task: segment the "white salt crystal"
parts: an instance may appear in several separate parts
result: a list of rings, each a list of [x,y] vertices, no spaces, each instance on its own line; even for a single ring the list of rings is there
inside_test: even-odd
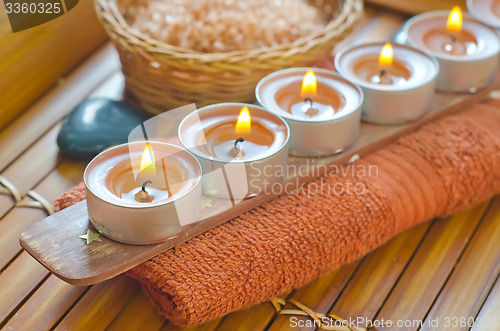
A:
[[[127,8],[120,8],[124,13],[125,18],[132,27],[153,38],[169,44],[204,52],[222,52],[240,49],[253,49],[271,46],[294,41],[299,38],[309,35],[325,26],[326,22],[325,14],[321,12],[315,7],[308,4],[306,0],[157,0],[133,0]]]

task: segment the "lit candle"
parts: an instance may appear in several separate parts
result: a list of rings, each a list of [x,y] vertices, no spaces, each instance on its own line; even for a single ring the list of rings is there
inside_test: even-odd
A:
[[[318,96],[317,89],[317,83],[315,74],[313,70],[308,70],[303,77],[300,94],[296,92],[283,97],[288,98],[284,103],[290,103],[284,106],[295,117],[306,119],[315,119],[328,118],[332,117],[335,111],[333,106],[339,103],[339,100],[336,94],[328,95],[321,93]]]
[[[473,17],[482,22],[496,29],[500,29],[500,0],[467,0],[467,7],[469,12]]]
[[[130,201],[135,201],[143,203],[160,201],[167,198],[171,195],[167,179],[165,174],[163,180],[158,181],[156,177],[156,163],[154,153],[150,143],[146,143],[141,159],[139,175],[135,181],[132,181],[133,176],[111,176],[109,180],[116,195],[125,200]],[[166,185],[163,185],[162,189],[156,188],[161,183]],[[142,183],[141,187],[137,187],[137,182]],[[118,164],[117,169],[121,168]],[[135,187],[131,189],[130,187]]]
[[[494,30],[482,23],[475,20],[467,15],[462,15],[460,7],[454,7],[450,13],[438,11],[421,14],[414,17],[405,24],[403,32],[407,39],[408,44],[432,55],[438,59],[440,67],[440,72],[437,79],[437,87],[439,91],[458,92],[469,92],[473,93],[491,83],[496,73],[498,65],[498,54],[500,50],[500,43]]]
[[[268,110],[283,117],[289,125],[291,131],[290,146],[290,154],[300,156],[323,156],[340,152],[353,143],[357,136],[359,130],[363,92],[356,86],[330,70],[301,68],[291,68],[278,71],[263,78],[256,87],[256,97],[260,104]]]
[[[288,144],[290,133],[287,124],[279,117],[255,105],[236,103],[222,103],[201,108],[185,117],[179,126],[179,137],[182,145],[198,157],[203,169],[203,191],[207,194],[221,198],[234,199],[239,199],[268,191],[269,187],[282,181],[284,174],[278,176],[275,171],[284,170],[287,164]]]
[[[431,50],[439,53],[455,55],[473,55],[477,50],[477,41],[474,36],[467,31],[462,29],[463,21],[462,13],[460,7],[455,6],[449,14],[446,23],[446,29],[444,26],[429,30],[423,37],[423,41]]]
[[[393,85],[398,85],[405,84],[410,76],[410,72],[404,63],[400,61],[393,61],[393,51],[391,43],[386,43],[381,51],[377,62],[367,59],[364,61],[360,61],[355,69],[360,77],[364,77],[366,81],[376,84]]]
[[[253,126],[251,119],[249,110],[247,106],[243,106],[235,123],[228,121],[222,122],[207,129],[205,133],[207,141],[212,142],[206,147],[211,149],[211,154],[218,159],[227,161],[252,159],[265,153],[273,143],[273,137],[263,125],[258,121],[254,121]]]
[[[84,175],[87,197],[87,204],[90,220],[96,229],[105,236],[121,242],[133,244],[149,244],[162,241],[180,232],[183,226],[199,220],[201,196],[201,166],[193,155],[177,146],[165,143],[153,141],[149,142],[134,142],[117,146],[104,151],[93,159],[86,168]]]
[[[363,113],[362,117],[364,121],[380,124],[400,124],[416,120],[428,111],[434,94],[436,79],[439,69],[437,61],[420,51],[410,47],[397,44],[393,45],[389,44],[373,43],[353,46],[340,51],[335,58],[335,66],[338,72],[345,78],[361,86],[364,92]]]

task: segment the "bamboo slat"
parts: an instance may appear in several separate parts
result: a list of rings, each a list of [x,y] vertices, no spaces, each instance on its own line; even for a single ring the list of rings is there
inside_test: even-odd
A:
[[[462,325],[461,320],[469,321],[476,316],[483,303],[494,284],[500,272],[500,199],[496,198],[477,231],[458,262],[429,313],[421,330],[467,330],[469,325]],[[452,319],[450,323],[454,323],[453,318],[458,318],[458,328],[451,324],[448,328],[445,322],[447,317]],[[439,319],[440,323],[435,326],[427,323]],[[491,330],[500,329],[499,324]]]
[[[238,330],[243,331],[264,330],[276,312],[275,308],[268,302],[264,302],[247,309],[230,314],[223,318],[217,326],[217,331],[225,331]],[[255,316],[259,316],[259,318],[255,318]]]
[[[175,325],[168,321],[165,323],[161,330],[162,331],[211,331],[215,330],[217,326],[223,318],[224,317],[221,317],[198,326],[192,327],[180,327]]]
[[[72,10],[54,20],[39,26],[20,32],[12,33],[6,15],[6,11],[2,11],[0,23],[0,75],[0,103],[2,107],[0,114],[0,129],[19,114],[38,97],[97,47],[106,40],[106,34],[97,20],[94,10],[93,1],[81,1]]]
[[[342,292],[347,284],[351,279],[353,274],[358,267],[361,261],[356,261],[320,278],[301,288],[295,291],[287,300],[294,299],[310,308],[316,312],[326,312],[329,308]],[[289,315],[278,315],[271,326],[269,330],[276,330],[289,329],[291,328]],[[288,303],[283,309],[296,309],[296,307]],[[306,320],[308,317],[299,316],[296,320]]]
[[[61,117],[67,114],[71,109],[72,103],[60,104],[61,107],[57,108],[57,104],[50,102],[46,103],[42,100],[39,104],[34,105],[32,109],[38,109],[31,114],[36,117],[38,126],[42,121],[44,125],[35,129],[26,126],[29,120],[28,116],[18,124],[14,122],[15,130],[10,128],[4,132],[0,133],[0,146],[5,149],[0,150],[0,162],[4,165],[11,164],[2,171],[1,175],[9,179],[20,191],[25,192],[35,185],[37,181],[51,170],[60,162],[59,149],[55,142],[61,123]],[[79,101],[87,97],[106,97],[112,99],[119,99],[123,91],[124,80],[123,75],[115,70],[115,73],[108,75],[101,83],[94,87],[84,80],[70,84],[66,84],[66,87],[61,89],[60,94],[70,94]],[[71,93],[70,89],[81,91],[78,96]],[[29,141],[24,141],[28,136],[25,131],[29,130]],[[52,116],[55,109],[60,116]],[[4,205],[0,203],[0,216]],[[0,202],[7,201],[0,195]],[[88,96],[83,93],[93,90]],[[112,58],[112,52],[107,55]],[[2,143],[4,138],[6,143]],[[25,149],[21,148],[26,145]],[[9,132],[8,136],[5,132]],[[6,149],[10,149],[11,153]]]
[[[21,192],[25,192],[30,189],[55,168],[60,161],[58,154],[59,150],[55,142],[60,127],[60,123],[53,127],[43,136],[36,139],[36,143],[23,152],[16,161],[9,166],[1,175],[5,177],[11,181]],[[10,216],[5,222],[0,222],[0,244],[5,249],[0,252],[0,267],[13,255],[8,252],[16,251],[20,248],[16,245],[12,245],[13,242],[17,242],[21,231],[44,215],[42,211],[27,209],[17,211],[23,215]],[[111,76],[89,96],[94,97],[105,95],[112,98],[116,98],[121,94],[123,87],[123,75],[117,73]],[[11,196],[0,195],[0,220],[14,205],[14,201]],[[56,189],[51,195],[46,197],[50,201],[62,192]],[[72,180],[71,185],[78,183],[81,179],[81,173],[75,172],[76,182]],[[18,216],[25,221],[20,224],[16,219]],[[11,227],[11,223],[18,226]],[[82,169],[80,165],[78,172]]]
[[[92,286],[56,327],[55,330],[104,330],[120,311],[139,290],[138,283],[124,275],[122,275],[111,280]]]
[[[165,322],[165,318],[158,314],[155,308],[144,292],[138,290],[138,292],[119,313],[107,327],[107,331],[137,330],[160,330],[162,326]],[[130,316],[136,316],[132,320]]]
[[[69,189],[81,181],[81,177],[85,164],[79,162],[73,163],[67,161],[51,172],[59,162],[57,154],[58,150],[55,139],[60,127],[60,122],[54,126],[46,133],[39,130],[38,134],[44,134],[41,138],[33,137],[36,143],[21,154],[2,174],[9,178],[20,190],[24,191],[33,188],[50,201],[56,197],[62,192]],[[19,317],[12,319],[12,325],[23,322],[28,313],[32,323],[52,323],[57,314],[63,314],[57,309],[64,309],[64,302],[60,298],[69,297],[85,288],[71,286],[58,279],[42,283],[36,293],[42,293],[27,301],[19,312]],[[42,210],[27,208],[14,208],[0,222],[0,268],[2,268],[21,251],[18,241],[19,235],[25,228],[45,215]],[[103,96],[114,98],[120,97],[123,87],[123,75],[117,73],[108,78],[91,93],[92,97]],[[25,279],[24,275],[29,274],[34,280],[42,280],[49,274],[45,268],[39,268],[33,269],[31,264],[13,263],[6,269],[21,275],[21,280]],[[16,288],[19,298],[24,297],[40,284],[36,281],[22,281]],[[53,291],[53,284],[59,284],[57,297],[51,301],[49,296],[45,302],[47,307],[58,306],[46,312],[37,302]],[[47,126],[54,125],[58,120],[46,115],[51,109],[40,107],[37,116],[45,118]],[[12,301],[10,292],[8,296],[0,295],[0,305],[7,305],[13,312],[17,301]],[[2,199],[8,199],[7,208],[2,204],[1,209],[5,211],[12,207],[12,199],[3,195]],[[1,282],[0,287],[0,293],[7,293],[5,288],[10,286],[9,282]],[[93,90],[97,80],[90,84],[84,80],[78,83],[89,84],[87,90]],[[17,136],[23,132],[12,130],[12,135]],[[85,92],[87,88],[76,82],[82,88],[79,92]],[[31,311],[39,311],[40,315],[32,315]],[[22,252],[21,257],[24,259],[26,254]],[[103,70],[101,74],[106,74],[108,70]],[[86,95],[82,94],[79,98],[83,99]],[[32,258],[28,257],[28,261],[32,262]],[[69,111],[69,105],[64,111]],[[52,275],[49,280],[56,277]],[[106,63],[111,63],[102,59]],[[64,286],[59,285],[63,282]],[[18,257],[14,262],[18,261]],[[2,316],[1,320],[6,316]]]
[[[24,299],[28,295],[32,292],[39,282],[43,280],[48,274],[46,270],[29,256],[26,252],[24,252],[18,256],[7,269],[0,274],[0,327],[2,326],[3,322],[15,309]]]
[[[453,268],[468,241],[473,234],[487,207],[488,203],[485,203],[446,219],[436,221],[416,252],[404,273],[397,283],[382,307],[376,319],[395,320],[423,320],[426,314],[432,305],[446,279]],[[403,328],[400,330],[413,330],[414,328]]]
[[[18,207],[10,211],[0,222],[0,268],[3,268],[21,249],[18,244],[20,235],[27,227],[36,222],[47,214],[43,210],[30,208],[22,208]],[[65,162],[40,182],[34,189],[48,200],[52,202],[60,193],[70,189],[81,181],[81,175],[85,165],[82,163],[75,163]]]
[[[23,193],[32,187],[48,200],[51,201],[62,192],[69,189],[81,181],[81,177],[85,164],[78,162],[72,163],[68,161],[60,166],[54,174],[49,174],[59,162],[57,154],[58,150],[55,140],[60,127],[60,122],[42,136],[36,139],[36,143],[26,150],[1,174],[10,179]],[[24,229],[44,216],[45,212],[37,209],[17,208],[5,216],[6,212],[13,206],[13,198],[1,195],[0,202],[6,201],[0,205],[0,269],[22,249],[18,245],[19,235]],[[105,96],[116,99],[122,93],[123,85],[123,76],[119,72],[108,78],[91,93],[90,97]],[[48,175],[48,177],[42,182],[40,187],[35,185]],[[67,183],[61,187],[60,183]],[[42,110],[41,114],[46,115]]]
[[[24,300],[39,284],[42,280],[49,276],[49,272],[38,264],[23,251],[19,256],[20,248],[18,245],[18,234],[28,225],[43,216],[43,212],[37,209],[15,208],[4,217],[0,223],[0,268],[4,271],[0,276],[0,326],[4,321],[14,311],[18,304]],[[81,172],[83,167],[78,168],[75,164],[65,163],[49,175],[38,185],[35,188],[38,192],[49,199],[57,196],[61,190],[67,190],[80,181]]]
[[[345,318],[355,318],[359,317],[372,319],[376,314],[378,309],[392,289],[393,285],[398,279],[411,259],[426,233],[431,223],[424,223],[415,228],[408,230],[392,240],[387,244],[373,253],[365,259],[345,290],[342,295],[329,312]]]
[[[100,83],[119,69],[119,61],[116,53],[110,44],[106,44],[97,52],[90,57],[85,63],[69,75],[65,83],[53,89],[27,110],[6,128],[0,131],[0,172],[21,154],[43,134],[62,118]]]
[[[497,278],[496,284],[494,286],[483,305],[480,312],[477,317],[474,325],[471,330],[474,331],[488,331],[495,327],[500,329],[500,316],[498,312],[500,312],[500,278]]]
[[[45,176],[57,166],[62,161],[58,154],[58,148],[55,142],[60,126],[56,126],[50,130],[47,134],[37,140],[36,143],[24,151],[22,155],[12,164],[3,171],[1,175],[10,181],[22,193],[26,192],[33,187]],[[12,196],[0,195],[0,220],[14,205],[15,201]]]
[[[66,283],[56,277],[51,275],[22,306],[6,324],[4,329],[11,330],[49,330],[78,299],[86,289],[85,287],[77,287]]]

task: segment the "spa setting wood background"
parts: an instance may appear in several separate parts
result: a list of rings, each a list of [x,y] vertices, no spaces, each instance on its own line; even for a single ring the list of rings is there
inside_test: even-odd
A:
[[[457,215],[424,223],[401,234],[367,256],[328,274],[285,296],[287,303],[284,309],[297,309],[288,302],[293,299],[319,313],[332,313],[346,319],[359,317],[423,321],[451,317],[499,318],[500,304],[500,199],[494,198]],[[0,94],[3,105],[0,120],[0,174],[22,192],[34,191],[49,201],[81,182],[85,164],[59,155],[56,139],[63,118],[74,106],[87,97],[122,98],[123,79],[117,54],[100,29],[91,10],[92,1],[82,1],[74,10],[64,17],[24,33],[22,43],[17,49],[0,49],[2,64],[8,65],[17,52],[41,72],[34,72],[28,68],[2,76]],[[31,225],[47,216],[45,209],[25,207],[35,200],[27,195],[18,203],[8,194],[0,194],[0,328],[7,330],[176,330],[180,329],[158,314],[136,281],[124,275],[91,286],[81,287],[70,285],[51,274],[22,249],[19,243],[20,234]],[[353,40],[357,42],[389,40],[408,15],[432,9],[448,9],[455,4],[465,5],[462,1],[422,1],[372,0],[367,3],[364,20],[340,47]],[[276,330],[291,329],[290,315],[280,315],[269,301],[245,310],[233,313],[189,330]],[[40,38],[51,31],[62,30],[78,17],[78,22],[73,22],[81,38],[78,47],[71,47],[61,42],[57,47],[41,46]],[[4,44],[12,37],[4,16],[0,16],[1,37]],[[71,60],[59,62],[50,57],[72,48]],[[29,88],[24,95],[18,93],[23,88],[13,86],[17,76]],[[483,330],[494,330],[485,323]],[[452,330],[465,330],[469,327],[457,327]],[[296,316],[299,321],[309,317]]]

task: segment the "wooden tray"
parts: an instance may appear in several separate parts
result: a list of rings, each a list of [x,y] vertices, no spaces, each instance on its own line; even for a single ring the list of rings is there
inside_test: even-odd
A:
[[[89,245],[79,237],[91,229],[95,231],[89,221],[85,202],[81,202],[44,219],[30,227],[21,235],[20,242],[22,247],[46,268],[58,277],[74,285],[88,285],[100,282],[118,275],[149,259],[162,252],[180,244],[274,198],[274,195],[260,195],[243,201],[230,209],[223,211],[222,205],[228,203],[213,198],[203,197],[202,221],[185,227],[182,233],[159,244],[143,246],[120,244],[101,235],[102,242],[93,242]],[[290,189],[296,188],[315,177],[325,174],[329,168],[346,163],[355,155],[362,156],[383,146],[393,140],[439,117],[455,113],[461,109],[472,105],[488,95],[493,90],[500,87],[500,73],[492,86],[475,94],[453,94],[437,93],[429,113],[421,119],[409,124],[394,126],[385,126],[362,123],[359,136],[354,145],[347,150],[337,155],[320,158],[309,158],[289,157],[289,165],[296,165],[295,169],[307,166],[310,174],[304,176],[293,175],[286,179]]]

